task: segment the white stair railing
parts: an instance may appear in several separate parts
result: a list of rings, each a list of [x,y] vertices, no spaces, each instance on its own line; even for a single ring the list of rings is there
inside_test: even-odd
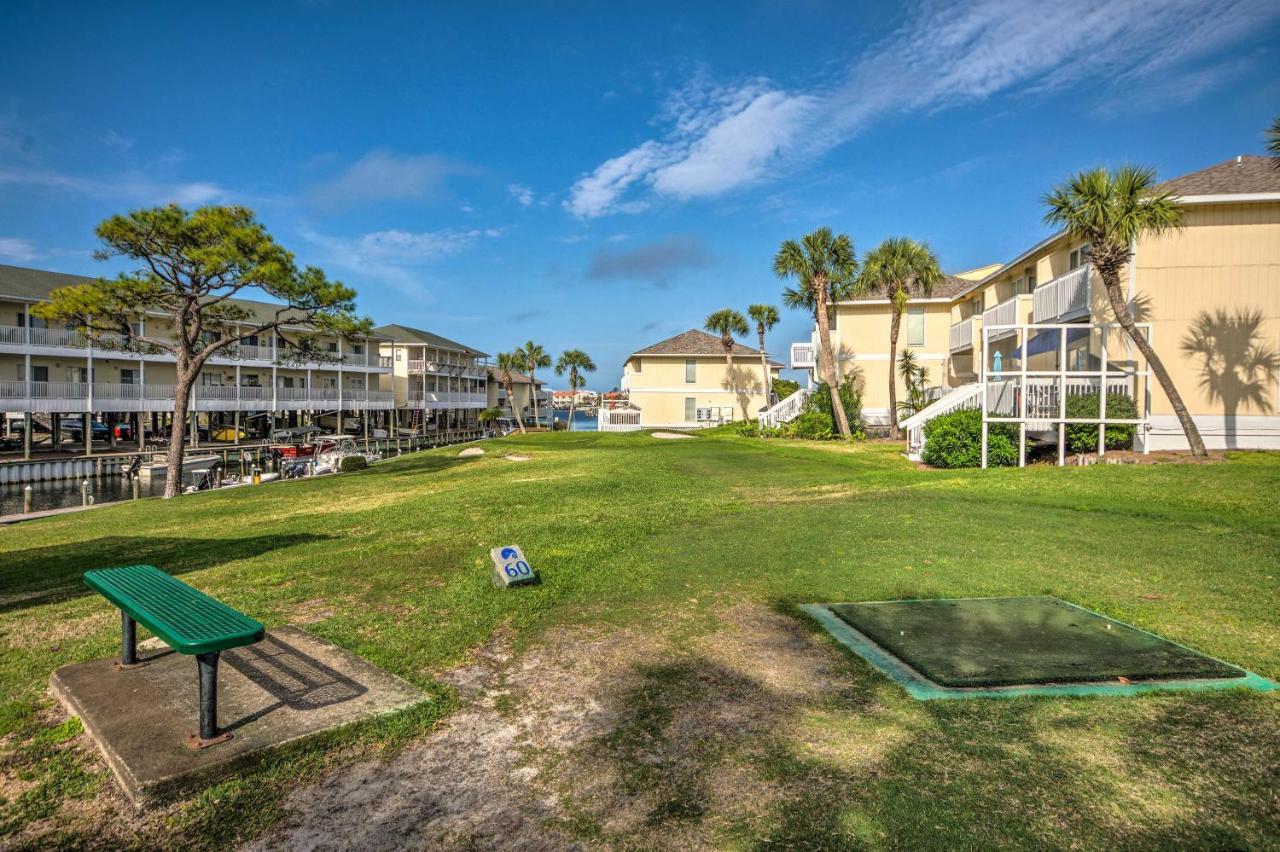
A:
[[[804,389],[800,389],[773,406],[760,412],[758,416],[758,423],[761,428],[775,428],[781,424],[795,419],[803,410],[811,391]]]
[[[953,389],[920,411],[901,421],[899,425],[907,434],[907,456],[913,460],[920,460],[924,447],[924,426],[930,420],[938,416],[960,410],[981,408],[982,383],[971,383]]]

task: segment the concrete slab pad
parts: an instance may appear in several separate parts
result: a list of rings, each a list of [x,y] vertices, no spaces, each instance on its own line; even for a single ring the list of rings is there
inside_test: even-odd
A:
[[[673,440],[692,439],[696,436],[686,433],[662,431],[656,431],[651,433],[652,438],[663,440]]]
[[[233,736],[226,742],[198,751],[187,746],[187,736],[198,729],[198,685],[195,659],[166,649],[145,657],[147,665],[127,671],[116,668],[114,658],[61,666],[51,677],[51,690],[72,715],[78,716],[100,749],[126,794],[139,807],[230,775],[265,752],[304,737],[409,707],[428,698],[421,690],[333,644],[290,625],[268,631],[263,642],[221,653],[218,677],[219,725]]]

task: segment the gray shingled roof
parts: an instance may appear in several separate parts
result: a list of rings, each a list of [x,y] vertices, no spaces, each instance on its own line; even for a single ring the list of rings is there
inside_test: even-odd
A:
[[[1157,189],[1171,192],[1181,196],[1268,193],[1280,192],[1280,168],[1275,167],[1271,157],[1259,156],[1242,156],[1204,169],[1171,179],[1158,185]]]
[[[950,275],[944,275],[943,280],[933,287],[929,298],[952,298],[972,288],[975,282],[969,279],[965,279]],[[852,302],[873,301],[886,301],[886,294],[878,292],[872,292],[852,297],[846,301]],[[924,298],[918,287],[913,283],[909,288],[912,298]]]
[[[530,383],[530,379],[527,375],[515,370],[510,370],[510,376],[513,384],[526,384]],[[501,384],[504,377],[504,372],[497,367],[491,365],[487,367],[490,380],[497,382]],[[545,385],[544,379],[538,379],[536,383],[540,386]]]
[[[0,264],[0,297],[11,297],[24,300],[46,300],[54,289],[68,286],[90,284],[98,279],[92,277]],[[262,323],[274,320],[281,306],[277,303],[248,299],[233,299],[228,301],[246,310],[250,315],[247,322]],[[385,337],[376,330],[368,336],[373,339]],[[289,318],[289,311],[284,316]]]
[[[691,329],[633,353],[635,355],[711,355],[724,358],[725,352],[720,337],[695,329]],[[733,352],[734,356],[757,357],[761,354],[759,350],[735,342]],[[769,364],[780,367],[784,366],[771,360]]]
[[[485,357],[486,353],[448,339],[427,331],[398,324],[388,324],[374,328],[374,333],[382,337],[388,338],[398,343],[404,343],[416,345],[426,345],[441,349],[456,351],[476,356]]]

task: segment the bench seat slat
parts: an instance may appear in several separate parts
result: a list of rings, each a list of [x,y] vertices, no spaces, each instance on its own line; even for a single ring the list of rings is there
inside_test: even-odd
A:
[[[181,654],[211,653],[260,641],[266,631],[262,624],[150,565],[138,565],[85,572],[85,582]]]

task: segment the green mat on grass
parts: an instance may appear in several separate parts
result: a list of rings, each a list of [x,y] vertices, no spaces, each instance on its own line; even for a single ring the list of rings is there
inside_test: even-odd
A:
[[[849,625],[935,683],[949,687],[973,687],[1060,683],[1220,678],[1244,678],[1246,672],[1155,635],[1051,597],[921,600],[833,604],[828,609]]]

